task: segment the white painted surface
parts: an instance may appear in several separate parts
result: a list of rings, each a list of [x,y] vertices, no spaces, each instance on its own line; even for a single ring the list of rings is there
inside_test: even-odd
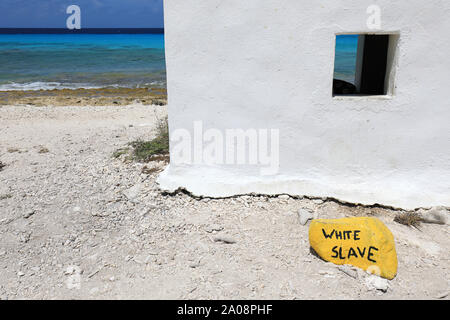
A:
[[[171,165],[159,178],[162,189],[173,190],[182,187],[197,195],[221,197],[249,193],[308,195],[333,197],[345,201],[367,204],[376,203],[406,208],[437,205],[450,206],[450,100],[449,96],[450,74],[450,1],[433,0],[426,2],[415,0],[375,1],[381,8],[382,28],[379,32],[400,33],[395,70],[393,97],[376,97],[332,98],[335,34],[340,33],[355,33],[374,32],[366,26],[366,9],[373,1],[351,0],[307,1],[295,0],[165,0],[165,22],[170,131],[183,128],[193,132],[193,121],[202,120],[205,128],[229,129],[234,128],[280,128],[280,166],[278,176],[260,177],[258,168],[250,166],[204,165]]]

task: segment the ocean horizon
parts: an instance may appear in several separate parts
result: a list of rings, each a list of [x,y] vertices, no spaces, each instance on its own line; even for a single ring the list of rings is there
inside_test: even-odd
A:
[[[85,28],[79,29],[57,28],[0,28],[0,34],[164,34],[164,28]]]

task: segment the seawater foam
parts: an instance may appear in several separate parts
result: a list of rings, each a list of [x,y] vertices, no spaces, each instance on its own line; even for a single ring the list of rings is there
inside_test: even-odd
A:
[[[105,86],[95,86],[84,84],[63,84],[56,82],[39,82],[21,83],[17,83],[11,82],[13,83],[9,83],[0,85],[0,91],[35,91],[42,90],[65,89],[97,89],[104,88]],[[108,87],[119,87],[118,86],[111,86],[106,86]]]
[[[5,84],[0,84],[0,91],[30,91],[49,90],[74,89],[91,89],[114,88],[136,88],[159,87],[165,87],[165,81],[154,81],[147,83],[134,85],[121,85],[117,84],[107,85],[96,85],[76,83],[74,84],[64,84],[57,82],[40,82],[18,83],[12,82]]]

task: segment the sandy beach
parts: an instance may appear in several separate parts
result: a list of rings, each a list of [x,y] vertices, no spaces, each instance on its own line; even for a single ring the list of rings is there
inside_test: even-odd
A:
[[[402,211],[387,208],[355,206],[334,200],[303,197],[251,195],[222,199],[195,198],[184,192],[168,194],[162,192],[156,182],[157,175],[168,164],[163,161],[140,163],[112,157],[115,151],[138,139],[148,140],[154,137],[157,119],[166,114],[166,106],[145,105],[154,99],[161,101],[165,99],[142,91],[142,95],[125,94],[92,103],[92,97],[83,98],[82,91],[69,97],[62,91],[55,96],[48,93],[0,93],[0,161],[5,165],[0,171],[0,299],[129,299],[380,299],[449,299],[450,282],[449,265],[450,239],[448,225],[423,224],[417,229],[394,222],[394,217]],[[319,218],[336,218],[354,216],[375,216],[384,222],[394,235],[399,263],[398,273],[395,279],[374,286],[371,276],[355,268],[344,268],[322,261],[309,251],[308,226],[299,223],[299,209],[309,209]],[[130,105],[128,99],[141,101]],[[16,106],[4,105],[13,102]]]

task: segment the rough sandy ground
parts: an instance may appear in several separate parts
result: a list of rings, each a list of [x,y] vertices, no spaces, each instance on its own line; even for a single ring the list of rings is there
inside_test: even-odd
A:
[[[127,163],[111,157],[113,152],[136,138],[151,139],[155,122],[155,112],[163,116],[166,107],[136,106],[122,107],[0,107],[0,159],[6,166],[0,174],[0,299],[106,298],[169,299],[188,298],[235,299],[240,298],[269,299],[414,299],[449,299],[449,254],[450,242],[448,226],[424,224],[420,231],[392,222],[396,212],[386,209],[349,206],[332,201],[305,198],[246,196],[227,199],[195,199],[186,194],[165,195],[160,192],[155,181],[157,173],[142,174],[143,164]],[[371,278],[362,272],[350,272],[349,276],[333,265],[322,261],[310,253],[308,241],[308,227],[299,223],[297,212],[301,208],[312,208],[320,217],[335,218],[347,216],[375,215],[385,222],[395,236],[399,262],[398,276],[390,283],[386,293],[372,288],[366,281]],[[164,163],[148,163],[147,168],[164,168]],[[234,243],[217,242],[217,236]]]
[[[157,87],[152,88],[110,88],[88,89],[68,89],[38,90],[26,91],[20,90],[0,91],[0,106],[13,105],[18,106],[22,105],[35,106],[92,106],[129,105],[134,103],[138,103],[146,105],[167,105],[167,98],[166,89]]]

